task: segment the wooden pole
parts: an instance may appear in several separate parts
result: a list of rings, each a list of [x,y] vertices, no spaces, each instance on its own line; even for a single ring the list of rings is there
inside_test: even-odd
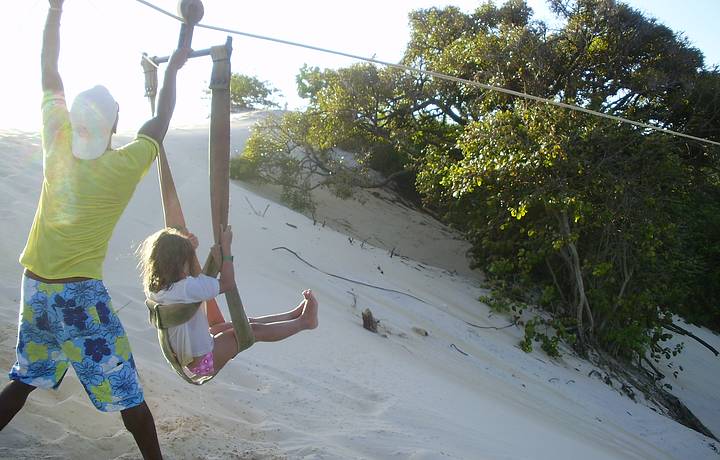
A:
[[[232,39],[228,37],[225,45],[210,48],[213,61],[213,66],[210,84],[211,94],[211,114],[209,144],[209,154],[211,193],[211,209],[215,242],[219,244],[221,229],[228,224],[229,204],[229,166],[230,144],[230,90],[231,68],[230,59],[232,52]]]

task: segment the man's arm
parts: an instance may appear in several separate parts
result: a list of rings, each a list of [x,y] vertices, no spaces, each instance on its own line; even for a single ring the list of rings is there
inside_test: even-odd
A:
[[[172,115],[175,107],[176,97],[176,77],[178,71],[185,63],[191,50],[187,48],[175,50],[168,63],[163,82],[163,86],[159,93],[157,112],[156,116],[144,124],[140,129],[138,133],[150,137],[161,144],[167,132]]]
[[[41,69],[42,87],[43,91],[63,91],[63,84],[58,70],[58,66],[60,42],[60,33],[59,35],[61,13],[64,0],[49,0],[49,8],[43,35],[43,40],[41,58]]]

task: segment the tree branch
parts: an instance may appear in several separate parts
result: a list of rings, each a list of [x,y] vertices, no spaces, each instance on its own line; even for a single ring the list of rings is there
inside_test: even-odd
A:
[[[703,340],[691,332],[673,323],[670,323],[662,326],[672,332],[682,335],[687,336],[692,338],[707,348],[711,351],[717,356],[720,354],[720,352]]]

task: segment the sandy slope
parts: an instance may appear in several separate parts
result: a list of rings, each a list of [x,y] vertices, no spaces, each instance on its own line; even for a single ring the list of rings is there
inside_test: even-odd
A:
[[[238,357],[211,383],[200,388],[185,384],[165,365],[148,322],[133,255],[135,244],[162,224],[155,168],[141,184],[114,234],[105,266],[105,279],[129,336],[167,458],[315,458],[514,459],[577,458],[686,459],[717,458],[710,440],[634,402],[589,374],[593,367],[570,356],[555,362],[540,353],[526,354],[517,347],[520,329],[482,329],[468,325],[503,326],[508,320],[492,315],[477,299],[482,292],[478,276],[468,269],[463,255],[468,246],[428,217],[368,195],[364,204],[355,200],[342,202],[323,196],[323,220],[347,231],[341,233],[266,199],[241,182],[231,184],[231,220],[236,236],[236,267],[240,291],[250,315],[267,314],[296,305],[302,288],[313,288],[320,299],[320,328],[274,344],[258,344]],[[118,416],[95,411],[72,373],[58,392],[34,392],[22,413],[0,435],[0,458],[139,458],[139,454]],[[32,134],[0,132],[0,231],[0,368],[8,369],[13,361],[20,269],[17,260],[34,214],[41,174],[38,138]],[[201,240],[201,253],[207,250],[210,231],[205,131],[191,128],[173,130],[166,143],[187,220]],[[687,354],[680,359],[686,371],[679,378],[678,393],[714,432],[720,432],[719,359],[687,342]],[[381,334],[373,334],[361,328],[360,311],[369,307],[380,320]],[[281,246],[292,250],[323,271],[401,292],[382,291],[332,277],[308,266]],[[234,122],[233,143],[239,150],[253,119],[245,118]],[[719,337],[699,330],[714,347],[720,347]],[[270,205],[264,217],[255,215],[248,202],[260,212]],[[406,257],[389,257],[388,247]]]

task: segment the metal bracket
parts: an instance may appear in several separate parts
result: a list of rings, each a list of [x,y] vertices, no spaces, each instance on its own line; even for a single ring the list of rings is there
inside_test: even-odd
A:
[[[158,79],[157,72],[158,66],[154,58],[148,57],[147,53],[143,53],[141,63],[145,78],[145,96],[149,99],[151,106],[151,110],[153,117],[155,114],[155,103],[158,86]]]

